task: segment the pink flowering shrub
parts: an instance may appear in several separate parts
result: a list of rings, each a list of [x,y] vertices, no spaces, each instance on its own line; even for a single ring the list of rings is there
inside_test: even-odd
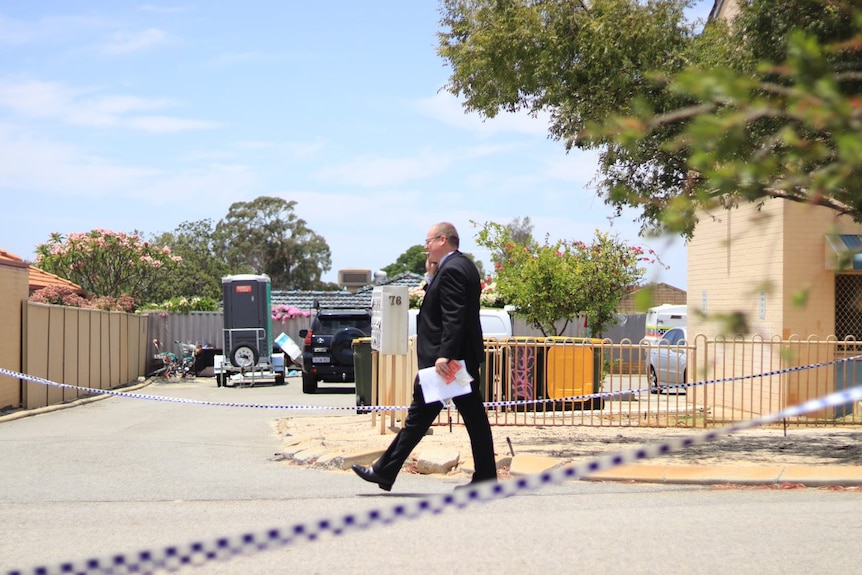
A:
[[[29,297],[29,301],[57,305],[90,309],[98,309],[108,311],[121,311],[129,313],[134,312],[137,306],[133,298],[126,296],[121,296],[120,298],[102,297],[89,299],[81,296],[68,286],[49,286],[36,291]]]
[[[295,306],[280,304],[272,306],[271,313],[272,320],[280,322],[282,325],[291,319],[299,317],[308,317],[312,314],[308,311],[301,310]]]

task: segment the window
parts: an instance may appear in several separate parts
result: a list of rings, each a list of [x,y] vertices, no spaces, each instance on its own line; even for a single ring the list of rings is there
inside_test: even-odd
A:
[[[856,274],[836,274],[835,279],[835,334],[838,339],[842,340],[848,337],[852,337],[858,340],[862,340],[862,275]]]

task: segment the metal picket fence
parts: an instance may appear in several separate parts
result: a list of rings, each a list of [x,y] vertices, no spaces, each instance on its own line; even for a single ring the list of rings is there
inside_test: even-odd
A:
[[[594,426],[636,426],[702,428],[749,420],[822,395],[861,384],[862,343],[853,340],[821,339],[707,338],[699,334],[683,346],[663,346],[625,340],[619,343],[587,338],[512,338],[504,340],[486,340],[486,361],[482,368],[480,386],[488,406],[491,425]],[[784,424],[794,426],[862,425],[862,406],[850,404],[785,420]]]

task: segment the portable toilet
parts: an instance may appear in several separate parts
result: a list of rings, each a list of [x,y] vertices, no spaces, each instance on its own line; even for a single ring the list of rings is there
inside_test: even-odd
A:
[[[224,349],[229,354],[225,357],[235,368],[252,368],[260,363],[269,364],[273,345],[271,310],[271,291],[270,278],[266,275],[241,274],[222,277],[223,297],[223,323]]]

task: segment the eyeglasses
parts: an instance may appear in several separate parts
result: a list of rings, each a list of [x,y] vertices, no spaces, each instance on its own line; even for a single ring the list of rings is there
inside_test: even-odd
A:
[[[438,235],[428,238],[426,238],[425,241],[424,245],[426,246],[428,245],[435,240],[440,238],[444,238],[447,236],[443,235]]]

